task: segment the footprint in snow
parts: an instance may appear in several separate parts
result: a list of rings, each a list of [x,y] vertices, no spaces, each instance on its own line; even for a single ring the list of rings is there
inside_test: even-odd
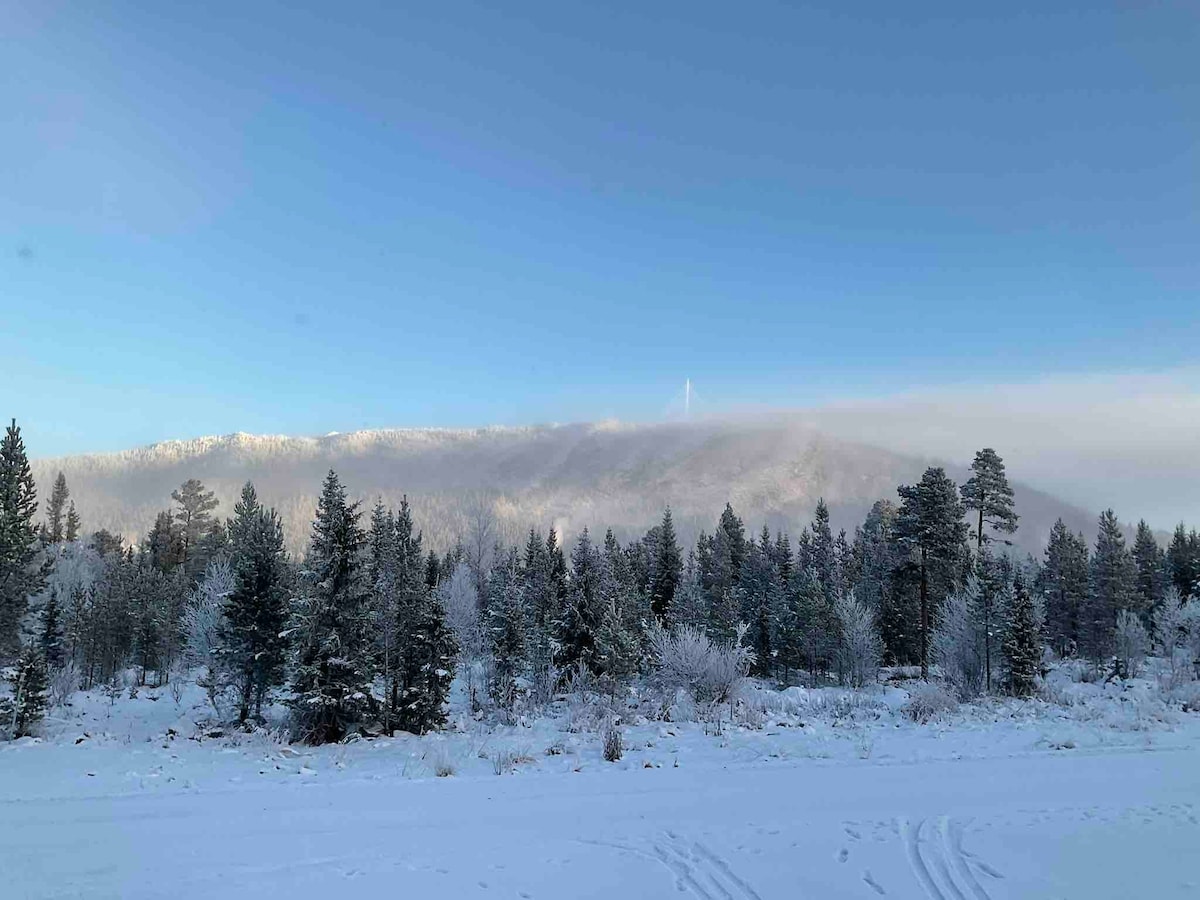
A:
[[[837,856],[837,860],[841,863],[847,862],[849,855],[849,851],[845,848],[841,848],[838,852]]]

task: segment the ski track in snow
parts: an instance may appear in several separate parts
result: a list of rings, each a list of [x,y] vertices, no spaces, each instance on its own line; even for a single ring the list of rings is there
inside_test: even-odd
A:
[[[726,860],[699,841],[693,841],[690,846],[675,832],[665,831],[663,839],[653,843],[654,856],[676,876],[676,885],[679,890],[691,892],[698,900],[762,900],[761,896],[742,878],[737,874]]]

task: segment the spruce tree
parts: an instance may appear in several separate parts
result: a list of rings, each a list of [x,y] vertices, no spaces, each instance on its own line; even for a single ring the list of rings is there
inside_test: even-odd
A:
[[[0,662],[14,657],[20,650],[20,623],[28,607],[29,597],[40,589],[42,573],[36,563],[38,530],[34,523],[37,512],[36,487],[19,428],[14,418],[0,443]]]
[[[931,466],[917,485],[898,487],[901,505],[895,524],[895,534],[900,543],[914,554],[919,577],[920,617],[919,628],[922,677],[927,679],[929,668],[929,642],[937,605],[955,587],[967,531],[957,487],[941,468]]]
[[[230,563],[233,569],[235,586],[227,601],[219,630],[221,663],[236,687],[240,723],[252,716],[261,717],[262,707],[271,690],[282,683],[286,656],[286,642],[281,636],[286,624],[288,588],[288,574],[282,524],[275,510],[264,508],[259,501],[253,483],[247,482],[243,487],[228,528],[230,540]]]
[[[1112,655],[1115,624],[1118,612],[1134,608],[1137,601],[1137,571],[1132,555],[1127,547],[1124,535],[1113,510],[1109,509],[1100,515],[1096,544],[1091,560],[1089,578],[1089,595],[1081,619],[1081,642],[1084,653],[1098,665]]]
[[[358,503],[348,503],[345,490],[332,469],[326,477],[318,503],[308,553],[304,562],[302,590],[291,611],[290,632],[295,647],[290,701],[300,738],[314,744],[338,741],[361,726],[370,710],[373,673],[364,632],[365,606],[364,575],[361,557],[366,537],[359,525]]]
[[[605,613],[601,588],[602,565],[600,556],[591,541],[588,529],[584,528],[571,554],[572,567],[569,594],[564,612],[560,638],[560,668],[567,672],[583,665],[594,674],[599,674],[599,662],[597,658],[597,637]]]
[[[679,585],[667,610],[667,626],[671,628],[688,627],[703,631],[707,622],[707,611],[705,603],[705,596],[695,550],[689,552]]]
[[[59,470],[53,485],[51,495],[47,503],[47,516],[46,535],[48,543],[61,543],[65,538],[65,520],[66,506],[69,496],[69,491],[64,473]]]
[[[3,723],[13,739],[31,735],[36,725],[43,719],[47,705],[47,675],[45,662],[33,644],[24,646],[9,676],[11,697],[8,701],[8,708],[3,710],[9,719]]]
[[[1188,533],[1182,522],[1176,528],[1167,552],[1168,565],[1172,582],[1184,602],[1191,598],[1200,596],[1200,535],[1194,530]]]
[[[446,704],[454,676],[456,655],[458,650],[453,633],[447,625],[445,611],[433,592],[425,591],[412,617],[404,659],[406,674],[404,691],[399,720],[400,728],[415,734],[423,734],[442,728],[446,721]]]
[[[65,531],[64,537],[67,542],[74,542],[79,538],[81,522],[73,501],[72,500],[69,504],[66,516]]]
[[[1045,603],[1047,639],[1051,647],[1061,656],[1069,656],[1076,650],[1081,637],[1081,617],[1087,604],[1089,589],[1089,551],[1083,536],[1070,533],[1060,517],[1051,530],[1050,537],[1044,553],[1044,563],[1038,575],[1038,589]]]
[[[1013,597],[1008,613],[1007,625],[1002,645],[1007,687],[1013,695],[1021,697],[1029,696],[1034,692],[1041,659],[1041,641],[1037,613],[1031,594],[1027,589],[1023,578],[1018,575],[1014,583]]]
[[[670,508],[665,510],[661,524],[655,535],[651,582],[649,591],[652,611],[659,622],[664,622],[682,576],[682,552],[677,541]]]
[[[1142,619],[1144,624],[1152,621],[1153,614],[1160,605],[1169,581],[1165,554],[1159,546],[1153,532],[1144,519],[1138,522],[1132,553],[1136,569],[1137,594],[1138,598],[1135,610]]]
[[[65,660],[64,636],[57,590],[52,590],[42,613],[40,641],[40,651],[43,659],[49,669],[55,671],[63,667]]]
[[[776,617],[781,599],[782,589],[778,572],[773,559],[773,547],[768,530],[765,525],[759,542],[750,541],[747,548],[747,556],[742,579],[745,606],[742,612],[742,620],[750,625],[746,640],[755,653],[754,673],[762,677],[770,677],[775,659],[773,642],[776,631]]]
[[[517,551],[512,547],[507,554],[496,553],[487,581],[488,598],[487,611],[487,629],[493,661],[493,674],[490,685],[492,698],[502,709],[511,710],[517,698],[517,684],[526,672],[526,625],[522,589],[519,576]]]

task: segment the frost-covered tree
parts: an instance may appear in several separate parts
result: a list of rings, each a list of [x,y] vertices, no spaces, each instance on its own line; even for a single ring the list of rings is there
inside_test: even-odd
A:
[[[261,717],[262,707],[272,690],[283,683],[287,646],[282,634],[286,625],[289,576],[281,521],[275,510],[264,508],[258,500],[254,486],[248,481],[244,486],[227,529],[229,537],[229,563],[233,576],[233,586],[224,605],[221,623],[219,657],[236,693],[239,721],[244,722],[251,716]]]
[[[460,665],[465,677],[467,689],[473,707],[479,707],[479,695],[484,683],[484,670],[487,651],[486,629],[481,621],[474,576],[470,564],[461,560],[438,588],[437,597],[445,613],[447,624],[455,638],[459,653]]]
[[[204,669],[197,677],[197,684],[205,689],[214,708],[221,712],[222,697],[230,681],[229,667],[222,655],[225,643],[222,632],[226,628],[225,608],[236,586],[235,572],[227,559],[220,558],[210,562],[200,582],[191,593],[184,609],[183,624],[185,636],[185,658],[190,665]]]
[[[1168,677],[1171,687],[1191,677],[1197,651],[1200,650],[1200,602],[1193,600],[1183,601],[1175,587],[1172,585],[1166,588],[1162,601],[1155,612],[1153,621],[1154,645],[1168,666]]]
[[[929,644],[934,619],[941,601],[957,584],[967,531],[957,487],[941,468],[930,467],[917,485],[903,485],[898,488],[901,504],[894,527],[894,534],[900,545],[910,551],[919,579],[920,616],[919,623],[919,652],[923,679],[928,678],[929,662]]]
[[[300,594],[292,606],[288,631],[294,648],[290,703],[300,738],[314,744],[337,741],[361,726],[371,709],[372,664],[364,629],[365,609],[364,569],[361,558],[366,537],[359,525],[358,504],[347,502],[346,491],[332,469],[326,477],[318,503],[308,552],[303,565]]]
[[[932,641],[932,656],[941,669],[943,677],[953,685],[960,699],[969,700],[979,695],[985,687],[985,671],[984,648],[986,637],[982,616],[979,611],[981,590],[978,578],[972,577],[945,599]]]
[[[19,627],[28,607],[29,597],[40,589],[42,573],[37,563],[37,528],[33,522],[37,513],[36,487],[19,428],[14,418],[0,441],[0,662],[11,658],[20,651]]]
[[[1009,691],[1016,696],[1028,696],[1034,692],[1041,661],[1041,641],[1038,612],[1033,598],[1025,585],[1023,578],[1018,577],[1014,584],[1012,602],[1008,611],[1005,633],[1002,648],[1005,666],[1006,685]]]
[[[1150,646],[1149,635],[1139,616],[1130,610],[1123,609],[1118,612],[1114,634],[1115,652],[1118,673],[1131,678],[1137,676]]]
[[[841,595],[836,599],[834,608],[838,619],[839,629],[838,668],[845,683],[855,688],[861,688],[876,679],[882,655],[882,645],[874,614],[871,609],[857,599],[852,590]]]

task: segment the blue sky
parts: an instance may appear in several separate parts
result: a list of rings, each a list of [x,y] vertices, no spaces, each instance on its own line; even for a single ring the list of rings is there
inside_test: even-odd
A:
[[[6,3],[0,37],[0,412],[20,418],[36,455],[122,448],[159,439],[235,431],[309,433],[360,428],[658,417],[670,413],[689,375],[708,409],[798,405],[947,385],[1034,381],[1065,375],[1167,369],[1194,361],[1200,338],[1200,14],[1193,3],[463,4],[62,4]]]

